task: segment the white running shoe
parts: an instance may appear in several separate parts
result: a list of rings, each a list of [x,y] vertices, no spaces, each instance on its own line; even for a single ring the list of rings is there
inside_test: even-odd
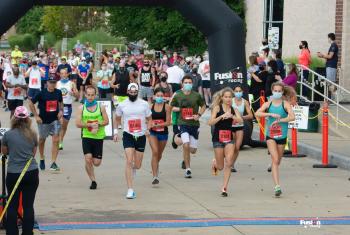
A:
[[[128,199],[135,199],[136,197],[136,195],[134,191],[132,190],[134,189],[128,189],[128,191],[126,197]]]

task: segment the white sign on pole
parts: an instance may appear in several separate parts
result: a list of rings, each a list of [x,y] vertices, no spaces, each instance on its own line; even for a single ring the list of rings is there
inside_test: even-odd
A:
[[[270,27],[268,31],[268,43],[270,48],[273,49],[279,49],[279,27]]]
[[[303,129],[307,129],[308,127],[309,110],[309,106],[294,106],[293,109],[295,116],[295,121],[291,122],[289,122],[289,128]]]
[[[108,116],[109,122],[110,123],[106,126],[105,127],[106,139],[113,139],[114,132],[113,125],[113,116],[112,101],[110,100],[102,100],[104,99],[96,101],[100,104],[100,105],[105,107]]]

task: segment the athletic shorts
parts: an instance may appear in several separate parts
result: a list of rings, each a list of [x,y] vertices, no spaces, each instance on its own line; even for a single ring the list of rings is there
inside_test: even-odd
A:
[[[10,111],[14,111],[18,106],[23,106],[23,100],[16,99],[12,100],[9,99],[8,102],[8,104],[7,104]]]
[[[287,138],[279,139],[274,139],[268,136],[266,136],[266,141],[269,140],[274,140],[275,141],[277,145],[286,145],[287,141]]]
[[[64,120],[65,118],[68,122],[70,120],[72,113],[72,105],[66,104],[64,104],[63,113]]]
[[[167,141],[168,139],[168,134],[162,134],[155,132],[151,131],[150,134],[151,136],[156,137],[158,141]]]
[[[39,136],[40,139],[46,139],[49,135],[53,136],[54,135],[59,135],[60,129],[61,129],[61,125],[58,120],[56,120],[49,124],[38,124]]]
[[[336,82],[337,73],[337,69],[336,68],[326,67],[326,78],[333,82]]]
[[[93,158],[102,159],[103,151],[103,139],[96,139],[86,138],[82,138],[82,146],[84,155],[89,154],[91,154]]]
[[[151,87],[142,86],[141,84],[139,92],[139,96],[141,99],[146,98],[152,98],[153,96],[153,91]]]
[[[198,144],[199,128],[199,126],[194,126],[180,125],[180,129],[181,139],[183,144],[189,143],[190,147],[193,148],[197,148]]]
[[[230,144],[234,144],[234,143],[233,139],[232,141],[226,143],[218,142],[220,141],[216,142],[217,141],[213,142],[213,148],[223,148],[227,145]]]
[[[128,148],[132,148],[139,152],[144,152],[145,150],[146,141],[146,137],[145,135],[137,137],[134,136],[126,132],[123,132],[123,145],[124,149]]]
[[[240,127],[232,127],[231,131],[232,129],[232,132],[236,132],[239,131],[244,130],[244,127],[242,126]]]
[[[211,87],[211,85],[210,80],[202,80],[202,88],[206,88],[210,89]]]
[[[78,87],[83,86],[83,87],[91,85],[92,83],[91,84],[92,79],[89,77],[86,78],[86,81],[84,85],[83,83],[83,79],[79,76],[78,75],[77,86]]]
[[[30,99],[33,98],[38,94],[39,94],[41,90],[39,89],[29,88],[28,91],[28,96]]]

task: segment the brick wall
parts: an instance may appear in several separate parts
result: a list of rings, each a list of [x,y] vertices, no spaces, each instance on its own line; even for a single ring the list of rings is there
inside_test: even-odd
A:
[[[343,24],[344,14],[343,16],[344,10],[344,0],[336,0],[336,11],[335,22],[335,26],[336,42],[339,48],[339,61],[338,63],[340,67],[341,65],[342,47],[343,28]]]

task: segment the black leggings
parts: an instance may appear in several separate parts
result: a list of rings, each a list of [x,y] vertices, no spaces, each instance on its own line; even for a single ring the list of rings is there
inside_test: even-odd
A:
[[[25,174],[10,203],[7,211],[6,232],[7,235],[18,235],[19,233],[17,223],[17,213],[19,205],[19,200],[20,192],[22,192],[23,216],[22,235],[33,235],[34,219],[34,204],[35,196],[39,183],[39,173],[38,169],[27,172],[26,174]],[[6,182],[7,189],[9,194],[11,193],[13,189],[20,174],[18,173],[7,173]]]

